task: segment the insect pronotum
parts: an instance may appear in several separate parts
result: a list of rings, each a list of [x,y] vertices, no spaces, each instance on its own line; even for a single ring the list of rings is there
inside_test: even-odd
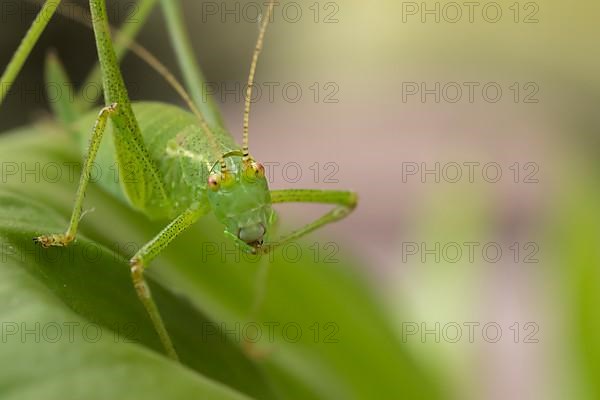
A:
[[[111,37],[104,0],[90,0],[91,18],[102,75],[105,101],[106,106],[100,110],[93,128],[71,218],[65,233],[38,236],[33,240],[44,247],[68,245],[74,241],[82,214],[82,208],[93,162],[100,164],[116,161],[121,176],[128,175],[130,179],[114,182],[131,206],[153,219],[170,219],[170,223],[130,259],[132,281],[138,296],[148,312],[167,354],[177,360],[177,353],[144,277],[144,271],[152,260],[181,233],[201,217],[212,211],[225,228],[223,233],[244,251],[256,254],[264,254],[283,244],[303,236],[327,224],[344,218],[356,207],[357,195],[349,191],[292,189],[286,190],[270,190],[261,164],[254,159],[249,148],[249,128],[251,99],[257,62],[263,46],[264,37],[273,11],[274,0],[270,1],[261,23],[258,37],[251,62],[244,108],[242,146],[237,145],[231,135],[219,123],[210,125],[182,88],[178,89],[194,113],[166,104],[141,102],[131,105],[120,70]],[[333,204],[333,208],[319,218],[275,240],[271,236],[275,215],[271,204],[285,202],[305,202]],[[109,118],[112,123],[114,150],[111,154],[112,160],[96,158]],[[18,50],[13,59],[26,57],[32,46],[24,54]],[[173,77],[162,71],[160,63],[154,63],[154,67],[165,76]],[[174,78],[172,84],[177,89]]]

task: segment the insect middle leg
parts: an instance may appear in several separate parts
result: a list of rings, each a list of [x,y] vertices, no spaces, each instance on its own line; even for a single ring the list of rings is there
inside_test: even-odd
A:
[[[173,359],[178,360],[177,354],[159,311],[152,297],[150,290],[144,277],[144,272],[150,262],[174,239],[186,229],[194,223],[209,210],[207,206],[198,206],[186,210],[165,227],[158,235],[140,249],[130,260],[131,274],[134,286],[138,296],[150,317],[162,343],[168,355]]]
[[[109,116],[116,112],[118,105],[115,103],[112,105],[102,108],[94,125],[92,136],[90,142],[87,156],[85,161],[76,195],[75,203],[67,230],[64,234],[55,234],[45,235],[34,238],[34,241],[40,244],[44,247],[56,246],[61,247],[66,246],[74,240],[82,213],[83,202],[85,197],[85,192],[90,179],[90,175],[106,126]]]
[[[271,191],[271,199],[273,203],[281,203],[292,202],[333,204],[336,205],[333,209],[319,218],[280,238],[265,244],[260,250],[261,255],[272,251],[277,247],[299,238],[325,225],[344,218],[356,207],[357,201],[357,197],[356,193],[349,191],[335,191],[300,189],[290,189],[288,190],[277,190]],[[266,289],[266,277],[269,260],[264,258],[259,274],[254,302],[250,314],[250,320],[254,319],[263,301]],[[244,342],[243,348],[247,355],[253,358],[258,359],[265,357],[270,351],[256,349],[254,343],[248,342]],[[271,228],[272,230],[278,219],[275,213],[274,218]]]

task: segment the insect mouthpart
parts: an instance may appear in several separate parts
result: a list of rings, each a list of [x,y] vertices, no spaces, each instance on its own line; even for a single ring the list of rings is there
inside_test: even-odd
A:
[[[263,245],[263,237],[266,231],[265,226],[261,223],[244,227],[243,227],[238,230],[238,238],[249,245],[253,247],[258,248]]]
[[[263,244],[263,240],[261,238],[261,240],[250,243],[247,244],[255,249],[259,249],[261,248]]]

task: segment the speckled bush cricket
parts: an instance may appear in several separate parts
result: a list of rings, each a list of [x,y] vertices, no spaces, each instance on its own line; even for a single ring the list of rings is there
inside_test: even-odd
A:
[[[244,108],[242,147],[237,145],[220,121],[206,104],[195,104],[185,91],[159,62],[146,53],[145,58],[172,84],[192,109],[192,113],[167,104],[144,102],[132,104],[129,99],[113,44],[104,0],[90,0],[91,17],[102,75],[103,87],[106,106],[100,110],[93,128],[70,222],[65,233],[39,236],[33,240],[44,247],[66,246],[75,240],[78,225],[82,216],[82,208],[93,162],[101,167],[118,164],[120,176],[130,176],[113,183],[112,193],[118,188],[130,205],[150,218],[170,220],[167,226],[137,252],[130,260],[132,280],[138,296],[145,307],[168,355],[177,360],[177,354],[144,277],[144,269],[173,240],[188,227],[212,211],[225,227],[224,233],[243,251],[254,254],[264,254],[283,244],[298,238],[326,224],[342,219],[353,210],[357,202],[357,194],[347,191],[319,190],[269,190],[263,166],[249,153],[249,117],[256,66],[275,1],[270,1],[264,17],[261,21],[259,33],[251,63]],[[305,202],[332,204],[334,208],[319,218],[288,234],[272,241],[271,235],[275,216],[272,203]],[[14,78],[48,21],[41,20],[34,23],[1,80]],[[98,151],[109,120],[112,124],[113,151],[106,157],[98,158]],[[164,0],[163,5],[167,14],[177,15],[177,0]],[[46,2],[42,11],[51,17],[58,2]],[[175,37],[183,32],[174,32]]]

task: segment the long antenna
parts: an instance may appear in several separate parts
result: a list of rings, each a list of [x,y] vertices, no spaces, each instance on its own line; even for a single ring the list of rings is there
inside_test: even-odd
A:
[[[270,0],[266,15],[262,21],[259,34],[254,51],[251,64],[246,93],[243,121],[243,145],[242,149],[244,162],[249,160],[249,119],[251,104],[251,99],[254,82],[254,80],[258,58],[262,50],[264,38],[266,31],[272,12],[274,6],[275,0]]]
[[[187,91],[183,87],[182,85],[168,69],[165,65],[160,62],[157,58],[144,47],[135,42],[134,40],[129,43],[130,50],[142,59],[169,83],[172,88],[176,91],[194,115],[195,115],[203,129],[209,137],[215,149],[217,148],[217,143],[214,134],[209,126],[200,110],[196,107]]]

